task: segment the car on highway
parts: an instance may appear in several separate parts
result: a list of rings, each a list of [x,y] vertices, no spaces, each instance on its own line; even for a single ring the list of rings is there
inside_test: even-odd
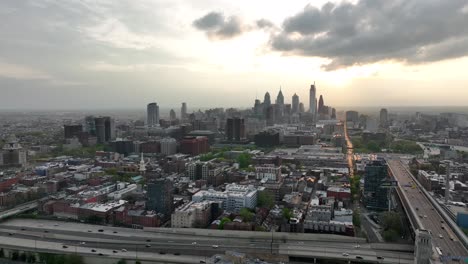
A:
[[[179,256],[181,254],[179,252],[175,252],[174,255]]]
[[[349,253],[344,252],[343,254],[342,252],[342,256],[346,256],[345,257],[349,256]]]
[[[95,249],[91,249],[91,252],[96,252],[96,250]]]
[[[427,218],[427,215],[424,215],[424,218]]]
[[[377,256],[377,259],[382,260],[385,258],[381,256]]]
[[[44,233],[49,233],[49,231],[48,230],[44,230]]]
[[[219,248],[219,246],[217,245],[212,245],[212,248]]]
[[[151,239],[146,239],[146,242],[151,242]]]
[[[113,231],[114,235],[115,234],[119,233],[117,231]]]
[[[206,261],[202,260],[201,259],[199,263],[206,263]]]
[[[13,233],[8,233],[9,236],[13,236]]]
[[[102,256],[103,256],[103,253],[100,253],[97,255]]]
[[[89,230],[87,232],[91,233],[93,231]]]
[[[148,244],[145,245],[146,248],[150,248],[152,246]]]
[[[443,220],[440,221],[443,225],[444,221]]]
[[[118,253],[118,251],[117,250],[113,250],[113,253]]]
[[[190,244],[195,245],[197,244],[197,242],[193,242]]]
[[[353,247],[355,248],[360,248],[360,245],[358,244]]]
[[[85,245],[87,243],[85,242],[80,242],[81,245]]]
[[[159,254],[163,255],[167,253],[163,251],[161,251],[160,250]]]
[[[22,232],[23,231],[27,230],[25,228],[21,228]]]
[[[439,238],[442,239],[443,239],[443,238],[442,234],[439,234]]]
[[[69,247],[65,245],[63,245],[63,246],[61,247],[65,249]]]
[[[356,259],[362,259],[364,258],[360,256],[356,256]]]
[[[125,249],[121,249],[122,252],[127,252],[127,250]]]
[[[104,232],[104,230],[103,229],[99,229],[98,232]]]

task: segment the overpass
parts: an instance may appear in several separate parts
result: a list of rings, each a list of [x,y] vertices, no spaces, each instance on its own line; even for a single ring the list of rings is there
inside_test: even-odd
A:
[[[389,159],[388,162],[390,173],[399,183],[397,189],[397,193],[407,214],[411,224],[414,230],[419,229],[424,229],[430,231],[433,246],[440,248],[444,256],[468,256],[466,237],[459,229],[453,221],[419,183],[400,160]],[[415,188],[409,187],[413,185],[417,186]],[[458,260],[452,263],[459,263]]]
[[[326,234],[302,234],[266,232],[231,231],[192,229],[176,229],[164,228],[158,229],[136,230],[125,228],[107,227],[75,223],[22,219],[16,219],[0,224],[0,247],[35,250],[40,252],[50,250],[66,253],[74,252],[94,255],[99,257],[99,253],[113,257],[156,261],[162,257],[169,256],[196,256],[192,259],[199,261],[206,257],[232,250],[267,260],[276,261],[300,260],[310,262],[326,259],[339,263],[401,263],[408,264],[414,261],[412,246],[404,245],[380,244],[368,244],[361,238],[348,237]],[[194,263],[174,260],[176,262],[164,261],[171,263]]]
[[[33,201],[31,202],[25,203],[17,206],[11,209],[10,209],[3,211],[0,212],[0,220],[2,220],[7,219],[7,218],[18,214],[23,213],[30,210],[35,209],[38,207],[38,203],[37,201]]]

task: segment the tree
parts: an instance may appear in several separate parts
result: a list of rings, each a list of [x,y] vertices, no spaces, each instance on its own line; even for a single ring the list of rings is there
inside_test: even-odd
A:
[[[261,191],[263,192],[259,192],[257,202],[257,206],[261,208],[272,208],[274,205],[274,199],[272,194],[266,191]]]
[[[283,208],[282,213],[283,218],[285,218],[288,222],[293,216],[293,215],[292,211],[288,208]]]
[[[136,259],[135,264],[141,264],[141,261],[137,260]]]
[[[22,252],[19,256],[19,260],[23,262],[25,262],[27,258],[27,256],[25,252]]]
[[[383,226],[384,230],[392,230],[396,232],[398,234],[400,234],[402,227],[400,217],[398,213],[392,212],[387,212],[383,213]]]
[[[247,153],[242,153],[238,156],[237,161],[239,163],[239,167],[243,169],[247,168],[251,163],[251,155]]]
[[[15,261],[19,259],[19,253],[16,251],[14,251],[11,256],[11,260]]]
[[[74,255],[67,255],[66,259],[66,263],[69,264],[84,264],[84,261],[82,256],[73,254]]]
[[[115,264],[126,264],[126,260],[125,259],[121,259]]]
[[[357,227],[360,227],[361,226],[361,222],[360,213],[358,210],[354,210],[353,213],[352,222],[353,220],[353,225]]]
[[[378,142],[373,141],[369,141],[369,143],[367,143],[367,149],[371,151],[372,152],[380,152],[381,150],[378,144],[376,143]]]
[[[218,227],[218,229],[219,229],[223,230],[224,228],[224,224],[233,221],[227,217],[225,217],[221,219],[220,224]]]
[[[256,215],[247,208],[242,208],[240,211],[240,215],[243,219],[244,222],[251,222],[253,218]]]
[[[0,258],[3,258],[4,256],[4,252],[3,248],[0,248]]]

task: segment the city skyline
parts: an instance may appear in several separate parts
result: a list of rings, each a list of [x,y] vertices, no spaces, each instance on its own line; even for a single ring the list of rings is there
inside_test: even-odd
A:
[[[202,0],[195,4],[182,1],[70,1],[66,3],[54,3],[46,1],[9,1],[0,3],[0,11],[8,26],[0,28],[3,39],[0,48],[0,109],[88,109],[137,108],[155,99],[163,107],[175,108],[185,101],[194,108],[225,106],[249,107],[256,94],[263,94],[280,86],[287,100],[295,93],[301,98],[308,98],[308,86],[315,81],[326,98],[336,106],[460,106],[468,96],[467,77],[463,70],[468,66],[468,32],[465,28],[468,23],[468,6],[464,0],[451,1],[448,5],[445,1],[377,1],[374,5],[367,1],[296,1],[287,4],[258,1],[256,3]]]

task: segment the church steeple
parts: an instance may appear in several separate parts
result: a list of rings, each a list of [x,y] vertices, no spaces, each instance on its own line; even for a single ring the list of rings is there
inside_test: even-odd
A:
[[[141,158],[139,167],[139,171],[141,175],[144,175],[146,171],[146,166],[143,156],[143,152],[141,152]]]

